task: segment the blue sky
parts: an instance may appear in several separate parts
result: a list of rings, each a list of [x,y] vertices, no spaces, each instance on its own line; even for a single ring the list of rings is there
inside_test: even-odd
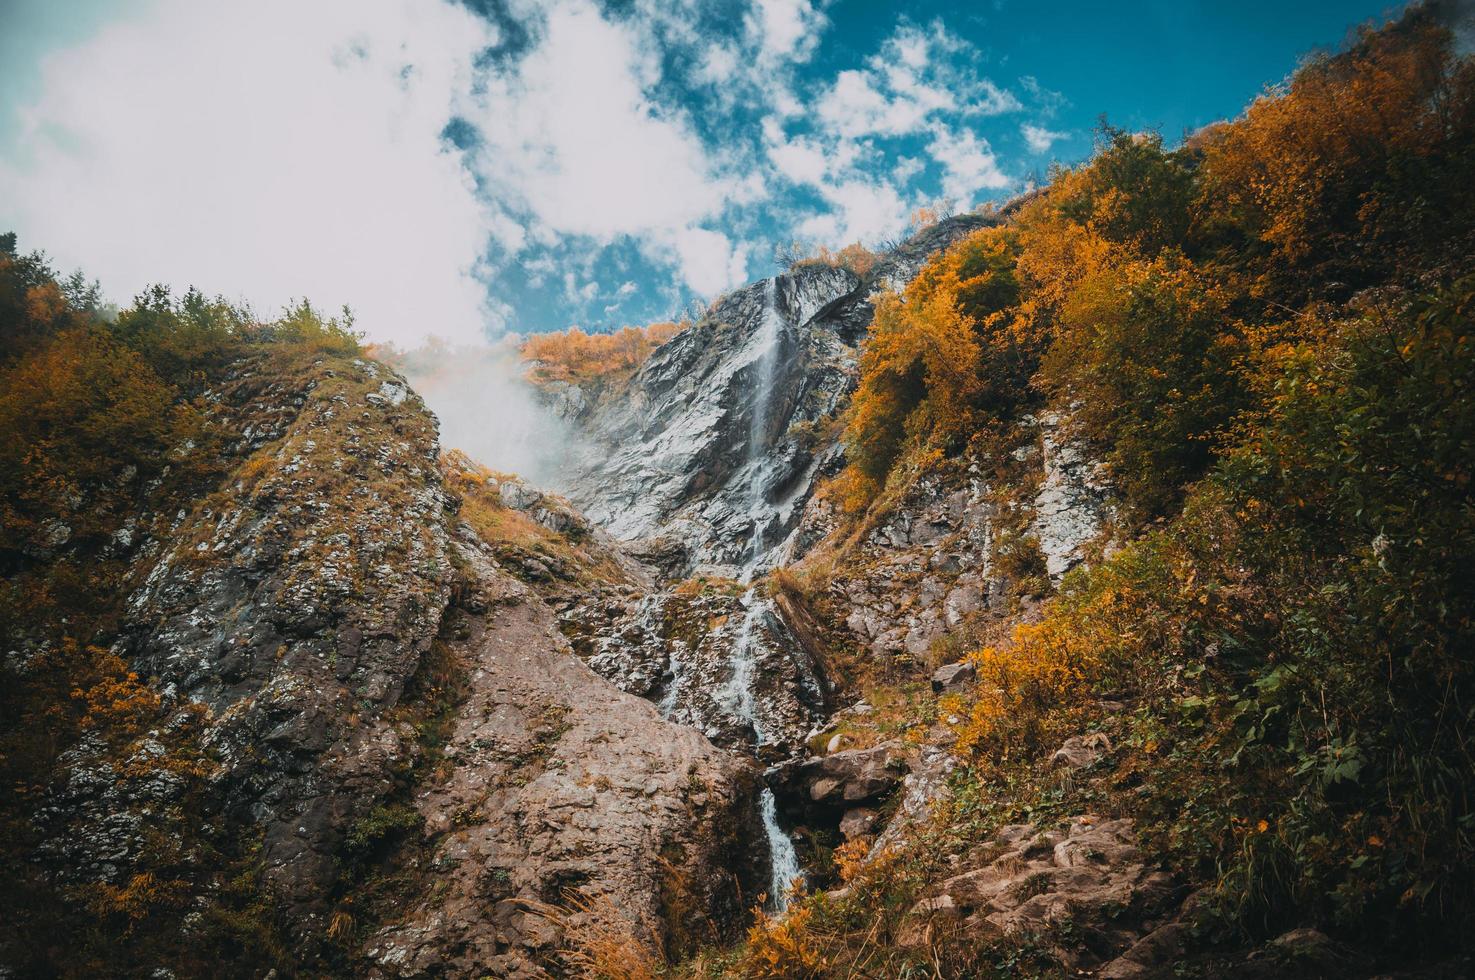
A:
[[[81,266],[119,300],[158,280],[243,299],[264,310],[303,294],[324,305],[352,304],[370,335],[410,346],[433,334],[462,343],[504,331],[613,326],[668,318],[745,281],[773,273],[776,243],[873,244],[904,234],[911,211],[924,204],[962,209],[1015,194],[1054,163],[1086,158],[1097,118],[1170,138],[1235,113],[1312,49],[1339,46],[1355,23],[1396,13],[1386,2],[1055,4],[897,4],[858,0],[329,0],[210,3],[203,0],[6,0],[0,4],[0,223],[68,269]]]

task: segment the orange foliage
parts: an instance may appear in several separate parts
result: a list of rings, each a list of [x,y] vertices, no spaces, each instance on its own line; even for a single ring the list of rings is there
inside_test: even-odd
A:
[[[1194,142],[1203,154],[1205,223],[1210,232],[1227,227],[1268,244],[1271,253],[1259,269],[1266,279],[1283,275],[1286,267],[1322,270],[1327,277],[1362,276],[1409,245],[1424,253],[1451,231],[1458,231],[1475,199],[1470,167],[1475,157],[1475,64],[1455,56],[1448,32],[1427,10],[1415,10],[1405,22],[1385,31],[1366,32],[1348,53],[1311,60],[1287,85],[1256,100],[1241,119],[1205,132]],[[1378,257],[1370,246],[1388,249]]]
[[[832,251],[827,247],[822,245],[811,255],[800,259],[793,263],[794,266],[813,265],[821,264],[846,269],[863,278],[873,268],[876,261],[876,255],[859,242],[855,242],[836,251]]]
[[[136,735],[157,718],[161,702],[156,692],[140,681],[137,674],[128,670],[122,659],[104,649],[88,647],[90,666],[96,674],[85,687],[79,686],[72,688],[71,697],[83,707],[84,712],[79,721],[79,728],[100,730],[110,738],[128,738]]]
[[[811,929],[812,907],[802,905],[781,916],[771,917],[760,909],[755,911],[755,920],[748,932],[746,954],[742,965],[743,975],[766,980],[816,980],[824,975],[830,961],[817,946],[817,937]]]
[[[852,512],[859,509],[881,488],[898,459],[909,446],[945,447],[967,439],[990,416],[1001,412],[1021,397],[1038,356],[1042,338],[1014,314],[1020,296],[1014,269],[1017,241],[1009,229],[991,228],[975,232],[923,268],[902,294],[886,293],[878,298],[874,320],[861,354],[861,379],[847,416],[845,435],[850,466],[838,485],[842,505]]]
[[[538,383],[557,381],[576,383],[594,380],[608,375],[631,370],[643,363],[652,351],[689,326],[689,321],[656,323],[643,327],[628,326],[616,332],[589,334],[577,326],[560,333],[537,334],[528,337],[521,349],[521,357],[531,364],[527,377]]]

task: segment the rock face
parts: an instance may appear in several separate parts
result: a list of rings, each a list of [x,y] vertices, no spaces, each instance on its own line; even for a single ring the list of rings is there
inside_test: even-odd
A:
[[[119,646],[138,671],[171,695],[207,708],[210,719],[204,741],[220,763],[213,782],[226,810],[264,828],[263,854],[267,878],[305,932],[319,926],[343,834],[392,787],[391,773],[414,751],[413,739],[388,718],[435,637],[453,585],[446,524],[454,507],[437,470],[434,420],[397,377],[370,361],[314,367],[296,390],[254,365],[244,365],[208,396],[224,411],[253,416],[262,403],[292,409],[266,425],[247,424],[238,445],[247,458],[217,494],[180,513],[167,538],[152,544],[154,566],[127,604],[127,623]]]
[[[656,538],[675,551],[662,565],[673,579],[698,570],[731,577],[772,564],[793,532],[818,476],[839,465],[837,449],[818,429],[841,405],[854,383],[855,345],[870,323],[870,294],[883,287],[899,288],[914,276],[928,256],[993,219],[968,214],[939,223],[881,258],[864,278],[825,264],[801,264],[786,274],[739,289],[720,300],[702,320],[657,350],[626,385],[597,401],[560,391],[552,396],[556,407],[583,425],[593,446],[569,480],[571,501],[620,539]]]
[[[1016,465],[1037,481],[1037,490],[1025,499],[1001,498],[979,475],[983,467],[974,464],[922,475],[852,551],[829,582],[827,599],[855,639],[879,657],[904,655],[922,663],[952,660],[965,651],[945,646],[966,624],[1007,610],[1011,587],[1010,572],[998,564],[996,550],[1002,540],[1025,538],[1039,551],[1045,575],[1053,584],[1083,560],[1111,514],[1111,495],[1099,467],[1091,463],[1084,447],[1066,437],[1062,418],[1050,414],[1040,419],[1025,419],[1018,431],[1027,439],[1015,453]],[[832,530],[836,521],[825,501],[812,501],[794,536],[797,558]]]
[[[1064,419],[1057,413],[1044,413],[1039,420],[1041,452],[1044,477],[1034,500],[1034,519],[1031,526],[1045,560],[1048,574],[1055,582],[1082,561],[1082,548],[1098,534],[1105,519],[1111,510],[1111,499],[1104,464],[1091,459],[1080,441],[1069,439],[1063,431]]]
[[[551,595],[575,590],[592,575],[638,589],[647,574],[566,505],[521,483],[439,460],[434,418],[394,372],[372,362],[326,355],[282,364],[265,357],[245,357],[205,394],[225,442],[219,484],[151,530],[145,540],[128,542],[136,561],[115,648],[162,697],[166,720],[118,759],[99,738],[85,738],[65,755],[45,806],[38,807],[39,859],[54,865],[60,883],[127,882],[157,812],[198,807],[234,835],[261,837],[260,870],[304,963],[355,913],[353,857],[369,840],[399,862],[400,904],[373,912],[381,924],[361,953],[381,975],[512,976],[560,970],[563,935],[545,904],[585,903],[584,919],[652,946],[668,939],[667,902],[680,901],[684,918],[709,924],[703,935],[727,935],[768,875],[758,819],[756,767],[745,757],[714,746],[698,729],[666,723],[653,704],[617,689],[574,655],[534,582]],[[483,512],[493,498],[506,538],[491,545],[457,515],[472,488]],[[172,761],[176,727],[194,732],[190,756]],[[188,778],[205,785],[204,798],[182,796]],[[208,909],[209,890],[192,901]]]
[[[544,913],[544,905],[576,895],[584,918],[610,918],[603,926],[633,932],[652,944],[665,942],[668,916],[661,897],[683,888],[689,893],[683,912],[724,925],[738,922],[744,896],[766,875],[765,865],[742,843],[757,838],[757,783],[752,765],[714,746],[695,729],[667,724],[649,702],[617,690],[574,657],[556,627],[552,612],[530,589],[497,570],[486,546],[467,527],[458,538],[459,558],[475,571],[478,590],[464,600],[470,611],[458,615],[450,647],[469,672],[471,693],[459,710],[444,754],[453,767],[447,779],[417,794],[435,885],[423,900],[369,943],[369,956],[393,976],[531,976],[558,963],[559,927]]]
[[[924,941],[928,929],[943,924],[984,934],[1041,933],[1068,920],[1077,934],[1086,936],[1086,949],[1124,950],[1132,947],[1178,906],[1179,893],[1169,875],[1145,866],[1133,840],[1131,820],[1106,820],[1090,815],[1073,818],[1063,830],[1042,830],[1026,823],[1001,828],[996,839],[982,850],[982,865],[942,881],[938,895],[915,907],[908,941]],[[1071,951],[1059,950],[1068,968],[1079,968],[1093,965]]]
[[[699,590],[611,590],[562,604],[560,620],[576,649],[592,668],[622,689],[653,701],[666,719],[700,729],[718,745],[791,754],[827,708],[828,688],[821,665],[810,655],[772,601],[758,591],[716,587]]]

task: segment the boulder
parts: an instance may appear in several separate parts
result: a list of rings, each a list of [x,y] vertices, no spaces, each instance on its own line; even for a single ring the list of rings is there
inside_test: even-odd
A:
[[[932,675],[931,684],[933,692],[940,695],[958,693],[970,687],[976,682],[977,676],[976,666],[971,661],[963,661],[938,668]]]
[[[842,836],[848,840],[869,835],[875,827],[879,819],[879,813],[872,808],[858,807],[846,811],[839,822],[839,830]]]
[[[943,881],[934,896],[912,908],[908,916],[932,921],[940,910],[962,919],[962,926],[982,935],[1020,935],[1046,932],[1067,922],[1084,937],[1084,949],[1117,951],[1110,964],[1111,976],[1130,977],[1173,955],[1185,933],[1153,929],[1172,908],[1178,891],[1169,876],[1145,865],[1135,843],[1131,819],[1108,820],[1084,814],[1055,829],[1040,829],[1030,824],[1006,825],[978,854],[982,862]]]
[[[899,743],[889,742],[869,748],[844,750],[826,756],[792,759],[771,768],[766,777],[779,805],[795,819],[805,822],[835,826],[846,812],[870,806],[883,800],[897,789],[910,767],[906,752]]]
[[[1069,737],[1051,757],[1051,765],[1073,771],[1084,768],[1097,762],[1112,750],[1110,739],[1105,733],[1098,732],[1085,735]]]

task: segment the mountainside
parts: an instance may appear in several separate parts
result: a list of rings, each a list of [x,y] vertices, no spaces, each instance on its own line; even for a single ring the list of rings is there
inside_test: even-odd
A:
[[[156,289],[113,317],[34,255],[0,252],[0,587],[3,976],[726,977],[1457,977],[1472,971],[1474,555],[1475,69],[1437,3],[1306,64],[1288,85],[1179,146],[1103,126],[1095,157],[1002,208],[949,217],[880,252],[817,257],[724,296],[691,324],[652,327],[611,367],[554,365],[558,342],[528,345],[530,381],[578,448],[558,494],[439,443],[436,418],[398,372],[360,347],[350,325],[301,304],[269,322],[220,300]]]
[[[823,263],[799,264],[786,273],[721,297],[700,321],[660,348],[623,384],[588,395],[578,388],[556,386],[550,391],[555,408],[582,426],[590,442],[568,478],[571,500],[616,537],[653,539],[643,547],[659,549],[656,559],[666,573],[676,578],[696,571],[736,578],[770,566],[779,556],[819,478],[835,468],[839,455],[819,427],[842,407],[856,375],[856,346],[871,317],[871,296],[879,289],[904,287],[932,254],[994,219],[965,214],[938,223],[882,255],[862,277],[843,267]]]

